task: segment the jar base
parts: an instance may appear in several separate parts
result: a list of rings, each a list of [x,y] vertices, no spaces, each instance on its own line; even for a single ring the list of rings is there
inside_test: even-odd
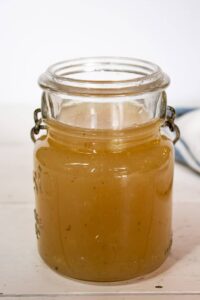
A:
[[[130,283],[148,278],[148,277],[152,277],[155,272],[161,267],[166,260],[169,255],[170,251],[169,252],[159,263],[155,265],[147,271],[145,272],[146,271],[139,273],[139,272],[134,276],[135,275],[131,276],[130,275],[126,276],[116,276],[111,279],[95,279],[88,276],[77,276],[69,273],[68,271],[67,273],[61,270],[58,266],[54,265],[47,260],[39,251],[39,254],[43,262],[52,270],[58,274],[66,278],[67,279],[85,282],[91,283],[102,284],[111,283],[115,284],[119,284],[125,282],[130,281]]]

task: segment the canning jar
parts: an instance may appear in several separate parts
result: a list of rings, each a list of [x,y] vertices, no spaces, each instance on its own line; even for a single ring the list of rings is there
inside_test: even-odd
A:
[[[169,83],[169,78],[156,64],[137,59],[113,57],[95,57],[65,61],[51,66],[39,79],[39,84],[43,90],[41,107],[34,112],[35,124],[30,133],[35,144],[34,157],[34,183],[36,204],[35,213],[35,226],[39,252],[44,261],[53,269],[66,276],[89,281],[115,281],[131,279],[149,273],[161,265],[168,255],[172,242],[171,220],[172,216],[172,196],[174,157],[173,143],[178,139],[179,131],[174,122],[175,112],[173,108],[168,106],[165,90]]]

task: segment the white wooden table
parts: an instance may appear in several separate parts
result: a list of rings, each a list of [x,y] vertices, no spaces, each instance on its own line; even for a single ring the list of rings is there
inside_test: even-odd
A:
[[[0,149],[0,273],[0,297],[7,300],[16,299],[42,300],[65,299],[105,300],[109,299],[124,300],[128,299],[151,300],[182,299],[200,300],[200,177],[180,165],[176,165],[175,172],[174,197],[174,241],[171,253],[168,259],[159,269],[144,280],[110,284],[99,284],[82,282],[65,278],[55,273],[44,264],[37,253],[33,214],[34,204],[34,199],[32,181],[32,150],[33,146],[29,137],[29,131],[33,124],[32,115],[33,108],[27,107],[6,107],[0,106],[1,112],[0,126],[1,130]]]

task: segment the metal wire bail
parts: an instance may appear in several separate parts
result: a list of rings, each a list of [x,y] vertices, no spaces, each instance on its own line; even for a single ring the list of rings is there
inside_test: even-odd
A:
[[[32,141],[35,143],[36,142],[36,138],[35,135],[38,135],[41,129],[42,130],[47,130],[47,126],[43,124],[42,123],[42,118],[38,118],[38,114],[41,113],[41,109],[39,108],[37,108],[34,112],[34,118],[35,126],[32,128],[30,133]]]
[[[179,140],[180,136],[180,132],[179,128],[174,122],[176,116],[176,112],[174,108],[170,106],[167,106],[166,118],[165,122],[163,126],[167,126],[170,130],[170,131],[175,133],[175,137],[173,141],[174,144]]]

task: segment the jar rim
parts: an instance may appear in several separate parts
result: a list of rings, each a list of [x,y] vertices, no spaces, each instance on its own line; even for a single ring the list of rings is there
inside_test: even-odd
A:
[[[39,78],[39,84],[43,89],[61,93],[85,96],[91,95],[96,96],[131,95],[144,94],[142,93],[152,92],[165,89],[169,85],[170,81],[168,75],[163,72],[159,66],[151,62],[141,59],[124,57],[104,56],[100,56],[98,57],[89,57],[67,60],[51,65]],[[98,77],[99,76],[103,78],[101,81]],[[105,79],[106,76],[109,79]]]

